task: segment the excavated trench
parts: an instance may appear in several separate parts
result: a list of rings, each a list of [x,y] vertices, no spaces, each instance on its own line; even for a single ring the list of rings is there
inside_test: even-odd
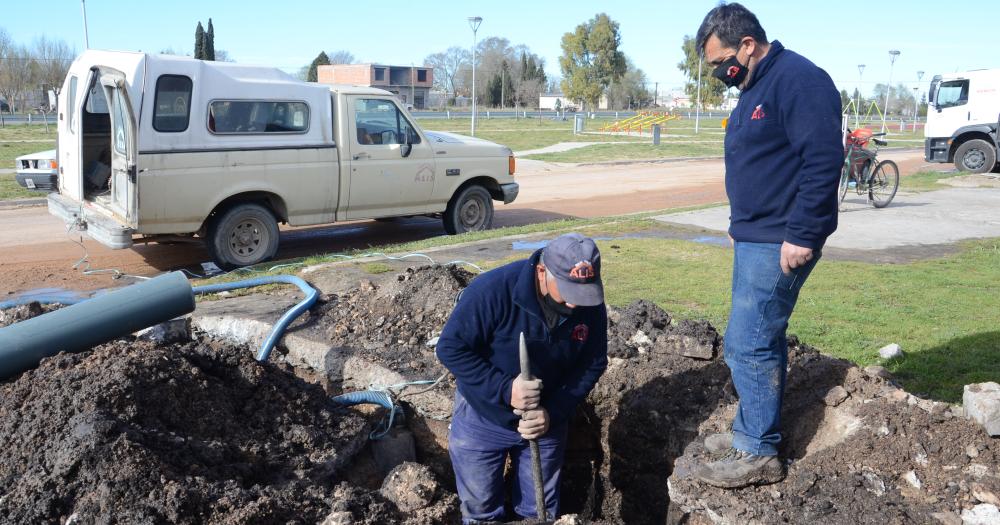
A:
[[[295,330],[296,335],[321,341],[340,357],[309,361],[290,347],[265,366],[254,362],[251,349],[196,332],[190,341],[168,344],[122,339],[78,355],[59,354],[0,387],[0,524],[33,522],[320,523],[456,523],[460,517],[447,450],[447,427],[455,381],[448,375],[431,389],[420,385],[399,390],[406,417],[384,440],[368,441],[367,434],[384,420],[387,410],[371,406],[336,408],[328,396],[367,387],[373,378],[434,379],[443,373],[432,348],[460,290],[475,276],[455,267],[425,267],[385,276],[326,297]],[[563,476],[562,511],[585,523],[926,523],[957,518],[961,512],[1000,495],[1000,446],[952,406],[912,397],[884,378],[826,356],[792,338],[783,422],[787,432],[783,456],[790,460],[788,479],[776,485],[732,491],[708,488],[689,478],[692,467],[707,458],[700,444],[705,434],[726,429],[738,401],[722,358],[721,337],[708,322],[673,319],[653,303],[640,301],[609,311],[609,368],[574,418]],[[38,306],[0,311],[0,326],[43,312]]]

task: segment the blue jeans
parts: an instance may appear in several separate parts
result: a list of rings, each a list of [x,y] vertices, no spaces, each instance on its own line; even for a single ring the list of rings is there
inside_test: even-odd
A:
[[[821,255],[819,251],[814,251],[812,260],[787,275],[780,270],[780,244],[735,242],[731,310],[725,337],[725,360],[731,371],[733,382],[739,397],[739,406],[733,425],[733,448],[756,455],[777,455],[777,447],[780,441],[780,417],[787,369],[787,349],[786,330],[801,288]]]
[[[499,521],[505,518],[504,497],[504,470],[508,454],[511,460],[511,471],[517,473],[513,478],[512,498],[515,512],[523,518],[533,518],[537,515],[529,443],[515,431],[485,420],[469,405],[461,394],[456,392],[454,409],[449,435],[449,452],[454,470],[464,524],[479,521]],[[553,425],[545,435],[538,439],[544,482],[545,505],[550,518],[557,516],[561,473],[565,453],[568,424],[564,423],[558,426]]]

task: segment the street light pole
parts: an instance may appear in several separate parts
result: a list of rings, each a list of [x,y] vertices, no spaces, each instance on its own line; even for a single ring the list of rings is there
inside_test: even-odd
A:
[[[857,90],[856,101],[856,128],[860,128],[860,98],[862,83],[863,72],[865,68],[865,64],[858,64],[859,78],[859,82]]]
[[[481,17],[475,16],[477,17],[468,17],[468,21],[471,29],[473,30],[472,65],[472,106],[471,129],[471,136],[475,137],[476,119],[476,114],[477,110],[476,105],[476,58],[477,32],[483,20]]]
[[[897,50],[889,50],[890,58],[890,71],[889,80],[886,91],[885,106],[882,117],[882,125],[881,132],[886,132],[886,120],[889,109],[889,103],[891,91],[891,86],[894,63],[901,52]]]
[[[914,92],[914,101],[915,99],[914,108],[913,127],[913,131],[916,132],[916,130],[918,119],[918,112],[919,102],[918,100],[919,84],[925,71],[917,71],[918,81],[918,85],[913,88]]]
[[[699,134],[700,116],[700,111],[701,101],[700,94],[701,86],[702,68],[703,58],[699,56],[698,81],[697,79],[696,111],[695,134]]]
[[[89,39],[87,23],[86,11],[85,4],[85,0],[81,0],[81,7],[83,19],[84,34],[85,40],[85,49],[89,49]]]

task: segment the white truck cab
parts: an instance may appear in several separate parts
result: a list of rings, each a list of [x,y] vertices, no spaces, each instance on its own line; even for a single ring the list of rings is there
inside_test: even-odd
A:
[[[58,147],[59,189],[48,197],[49,211],[111,248],[129,248],[134,242],[177,241],[205,242],[215,262],[225,269],[254,264],[273,257],[278,247],[278,224],[308,225],[358,219],[421,215],[441,216],[447,234],[487,229],[493,222],[493,200],[513,202],[520,188],[513,178],[515,162],[510,148],[479,139],[421,130],[390,92],[367,87],[333,86],[301,82],[276,69],[139,53],[87,50],[72,64],[59,97]]]
[[[1000,148],[998,129],[1000,125],[1000,69],[984,69],[951,74],[935,76],[931,83],[928,100],[928,115],[925,130],[925,161],[930,162],[954,162],[959,170],[975,173],[989,172],[996,167]]]

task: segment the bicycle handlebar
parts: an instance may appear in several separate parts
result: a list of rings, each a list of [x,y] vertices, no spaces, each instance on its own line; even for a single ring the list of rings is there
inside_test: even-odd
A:
[[[888,143],[885,141],[877,139],[872,139],[874,143],[880,146],[886,146]]]

